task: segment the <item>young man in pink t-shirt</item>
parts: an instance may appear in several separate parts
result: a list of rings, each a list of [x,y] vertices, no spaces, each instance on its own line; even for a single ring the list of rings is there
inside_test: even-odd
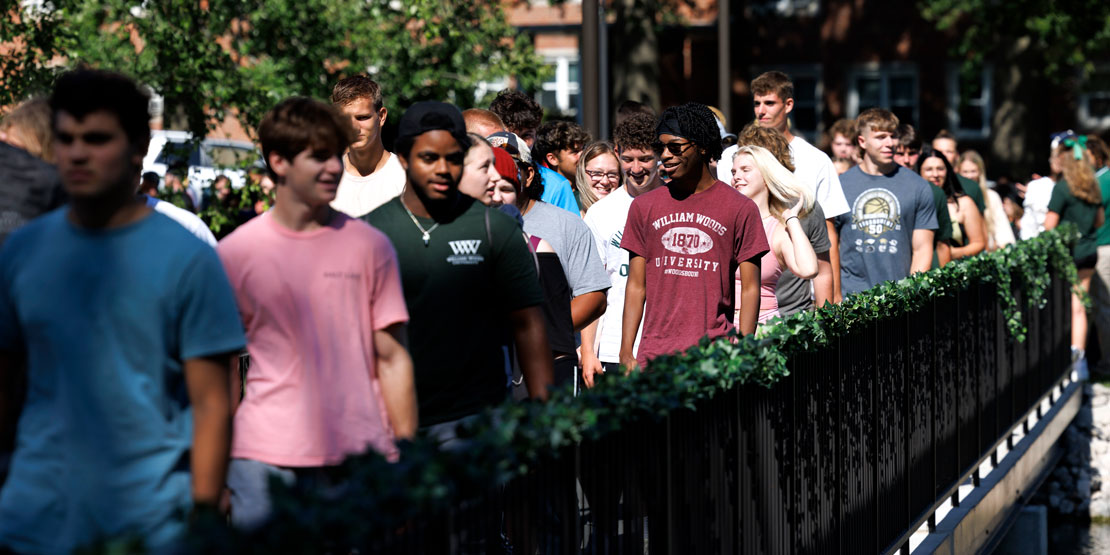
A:
[[[405,346],[405,325],[408,319],[395,251],[384,234],[331,208],[343,169],[340,157],[350,142],[350,124],[331,106],[306,98],[290,98],[273,108],[260,123],[259,134],[268,169],[277,186],[275,207],[237,229],[219,244],[218,251],[232,284],[247,335],[251,360],[242,400],[235,411],[228,483],[233,523],[249,529],[265,522],[270,512],[268,483],[271,476],[320,488],[333,482],[329,469],[348,456],[372,449],[389,457],[395,456],[394,438],[411,436],[418,425],[412,363]],[[234,400],[240,397],[237,372],[231,383]]]

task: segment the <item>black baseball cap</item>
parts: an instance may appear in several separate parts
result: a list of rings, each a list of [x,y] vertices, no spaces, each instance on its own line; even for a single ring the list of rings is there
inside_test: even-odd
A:
[[[455,106],[449,103],[434,101],[422,101],[413,104],[404,114],[400,120],[398,132],[398,140],[412,138],[430,131],[441,130],[447,131],[462,145],[469,145],[469,140],[466,134],[465,122],[459,109]]]

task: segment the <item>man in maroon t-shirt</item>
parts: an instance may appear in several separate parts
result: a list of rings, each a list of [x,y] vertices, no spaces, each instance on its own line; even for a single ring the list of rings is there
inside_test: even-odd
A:
[[[667,185],[636,197],[631,206],[620,246],[630,253],[620,356],[626,368],[642,365],[655,356],[683,351],[707,335],[715,339],[730,331],[734,305],[734,280],[738,267],[743,285],[739,332],[746,335],[755,331],[759,303],[760,259],[769,249],[758,209],[752,201],[716,178],[708,163],[719,158],[722,149],[714,116],[706,106],[694,102],[665,110],[657,127],[656,155],[661,159],[663,173],[671,178]],[[633,356],[633,345],[642,319],[643,332],[637,358]]]

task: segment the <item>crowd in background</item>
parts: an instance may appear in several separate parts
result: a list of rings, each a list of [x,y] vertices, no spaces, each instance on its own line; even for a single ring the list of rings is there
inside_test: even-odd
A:
[[[137,534],[156,550],[180,541],[182,511],[220,511],[243,529],[262,525],[272,510],[268,486],[273,478],[336,496],[344,491],[337,464],[369,448],[395,461],[397,439],[431,435],[448,451],[468,447],[458,428],[508,398],[545,400],[552,386],[592,387],[632,371],[650,371],[653,357],[685,350],[703,338],[756,333],[760,326],[959,259],[1009,245],[1070,221],[1083,235],[1073,250],[1081,284],[1096,299],[1095,328],[1110,334],[1110,178],[1107,147],[1097,136],[1053,135],[1050,175],[1021,184],[991,183],[982,157],[943,131],[926,144],[915,128],[879,106],[830,127],[825,153],[790,130],[794,87],[788,75],[771,71],[752,80],[754,121],[732,133],[719,110],[693,102],[661,111],[630,100],[619,105],[611,138],[595,138],[571,121],[544,121],[536,100],[517,90],[502,90],[485,110],[431,101],[404,107],[391,151],[381,137],[389,114],[383,86],[360,74],[335,83],[330,103],[298,97],[279,102],[256,127],[265,166],[248,171],[249,196],[220,176],[194,200],[183,182],[189,168],[172,166],[163,177],[141,171],[150,136],[145,92],[124,75],[81,68],[60,76],[50,98],[28,100],[0,121],[0,200],[4,205],[0,259],[0,424],[12,454],[0,500],[0,545],[16,551],[68,551],[103,537]],[[1078,295],[1073,300],[1073,356],[1084,369],[1088,315]],[[233,214],[214,235],[212,213]],[[237,354],[250,354],[250,368],[240,373]]]

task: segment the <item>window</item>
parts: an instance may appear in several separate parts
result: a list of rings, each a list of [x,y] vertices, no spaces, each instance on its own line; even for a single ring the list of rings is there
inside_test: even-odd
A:
[[[915,64],[869,64],[856,67],[849,71],[847,82],[847,116],[853,118],[868,108],[877,107],[889,109],[903,122],[918,127],[918,74]]]
[[[200,149],[193,142],[178,142],[168,141],[154,162],[158,164],[163,164],[171,168],[178,165],[196,166],[200,165]]]
[[[1099,65],[1091,72],[1084,81],[1078,97],[1078,112],[1077,117],[1079,126],[1087,129],[1100,131],[1110,127],[1110,65]]]
[[[987,64],[970,79],[960,64],[952,63],[947,67],[947,111],[948,127],[960,138],[984,139],[989,137],[992,112],[993,65]]]
[[[820,132],[824,130],[821,117],[823,105],[823,87],[821,66],[817,64],[797,64],[795,65],[767,66],[755,68],[753,72],[753,78],[765,72],[777,70],[789,76],[794,86],[794,107],[790,115],[792,133],[800,135],[808,141],[814,143],[818,140]],[[739,129],[733,129],[734,133]]]
[[[554,76],[548,81],[543,83],[536,99],[545,110],[560,115],[573,117],[578,115],[580,103],[580,67],[577,52],[557,56],[548,55],[547,64],[555,67]]]

